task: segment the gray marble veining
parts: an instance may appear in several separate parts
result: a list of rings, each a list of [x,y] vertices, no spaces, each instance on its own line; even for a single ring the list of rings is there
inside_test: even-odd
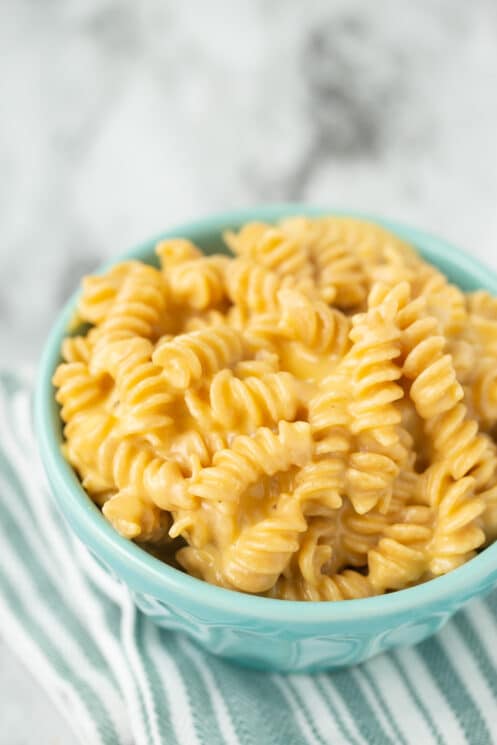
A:
[[[54,314],[81,277],[99,262],[176,222],[213,211],[268,201],[299,200],[376,212],[402,219],[446,236],[497,267],[497,7],[493,0],[420,0],[416,3],[300,0],[212,0],[208,3],[165,0],[19,0],[0,3],[0,359],[34,362]],[[51,716],[49,708],[38,707],[29,721],[19,715],[33,696],[32,686],[18,673],[13,677],[11,659],[0,646],[0,701],[18,730],[14,740],[0,728],[0,745],[35,742],[39,720]]]

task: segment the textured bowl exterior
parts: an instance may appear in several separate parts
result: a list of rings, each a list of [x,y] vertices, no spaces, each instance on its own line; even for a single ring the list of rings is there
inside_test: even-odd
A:
[[[469,599],[487,592],[497,584],[497,543],[460,568],[447,575],[409,589],[374,598],[339,602],[303,603],[256,597],[211,586],[162,563],[116,533],[84,492],[76,476],[61,454],[62,429],[51,378],[59,359],[60,345],[73,316],[76,294],[62,312],[49,337],[39,369],[35,405],[35,422],[41,455],[56,504],[74,531],[107,569],[130,587],[138,607],[158,625],[187,633],[206,650],[246,666],[275,671],[291,672],[329,669],[352,665],[393,647],[417,643],[434,633]],[[174,228],[117,258],[112,263],[131,258],[153,262],[153,248],[158,238],[177,236],[191,238],[207,253],[221,249],[220,236],[225,229],[238,227],[249,220],[276,220],[287,215],[354,214],[349,212],[291,204],[265,207],[224,214]],[[417,230],[369,215],[354,215],[379,222],[411,243],[428,259],[465,290],[484,288],[497,295],[497,277],[490,271],[444,241]]]
[[[459,606],[453,605],[442,610],[436,609],[418,618],[391,618],[372,624],[370,620],[362,628],[351,626],[347,623],[337,624],[330,623],[320,628],[313,626],[296,628],[288,631],[266,624],[262,620],[249,625],[245,622],[238,627],[228,621],[202,623],[183,611],[148,596],[139,593],[135,595],[135,604],[159,626],[185,631],[203,647],[212,653],[247,667],[290,673],[295,672],[314,672],[354,665],[393,647],[418,643],[439,630]]]

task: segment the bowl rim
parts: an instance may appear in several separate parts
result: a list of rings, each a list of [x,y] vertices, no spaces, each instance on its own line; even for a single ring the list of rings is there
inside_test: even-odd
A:
[[[215,586],[173,568],[119,535],[105,519],[83,489],[74,472],[61,453],[57,430],[60,425],[58,414],[54,406],[54,389],[51,381],[54,370],[60,359],[60,346],[72,319],[79,293],[79,289],[70,298],[58,316],[49,333],[38,368],[34,402],[34,423],[41,459],[49,479],[53,498],[76,532],[95,554],[113,567],[118,566],[140,583],[142,591],[160,601],[167,602],[170,593],[184,602],[235,615],[256,618],[294,627],[299,624],[341,622],[408,612],[464,595],[468,598],[497,581],[497,541],[460,567],[444,575],[409,588],[369,598],[340,601],[285,601],[248,594]],[[175,226],[117,256],[94,271],[99,274],[118,262],[135,258],[141,259],[150,254],[159,239],[180,236],[201,240],[202,233],[222,232],[226,227],[253,220],[270,222],[291,215],[315,216],[320,215],[350,216],[372,221],[389,229],[429,255],[434,263],[450,264],[461,274],[467,274],[477,284],[497,295],[497,275],[478,261],[441,238],[393,220],[354,210],[338,209],[294,203],[284,203],[224,212]]]

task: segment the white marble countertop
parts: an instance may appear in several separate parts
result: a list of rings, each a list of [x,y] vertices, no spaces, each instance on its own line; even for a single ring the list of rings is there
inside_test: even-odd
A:
[[[376,2],[275,0],[215,0],[208,3],[155,0],[54,0],[42,3],[21,0],[0,4],[0,92],[4,110],[0,119],[0,340],[2,360],[34,362],[55,312],[83,274],[101,261],[168,226],[209,212],[270,201],[305,201],[363,210],[404,220],[447,237],[497,267],[497,6],[493,0],[422,0],[409,4],[386,0]],[[5,647],[0,645],[0,709],[10,727],[0,727],[0,745],[70,742],[67,729]]]

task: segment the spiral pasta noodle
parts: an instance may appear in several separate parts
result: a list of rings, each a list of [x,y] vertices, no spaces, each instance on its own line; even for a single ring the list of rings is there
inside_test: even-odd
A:
[[[284,577],[277,582],[271,593],[271,597],[287,600],[320,601],[338,601],[365,598],[373,595],[374,591],[367,577],[354,570],[346,570],[332,575],[324,575],[318,586],[307,582],[301,577],[288,579]]]
[[[234,439],[230,447],[219,451],[213,457],[212,466],[202,469],[189,488],[189,493],[205,500],[219,501],[229,509],[236,503],[245,489],[261,475],[273,475],[279,471],[284,471],[293,465],[302,465],[311,458],[312,444],[309,425],[304,422],[289,423],[280,421],[277,434],[265,427],[258,428],[253,436],[240,435]]]
[[[92,343],[88,336],[83,336],[77,335],[72,337],[67,337],[63,342],[61,350],[61,355],[64,361],[68,363],[80,362],[88,365],[92,355]]]
[[[349,403],[351,391],[350,380],[350,370],[345,363],[338,365],[334,372],[322,381],[318,391],[309,401],[309,421],[316,444],[316,450],[317,454],[330,453],[346,453],[351,449],[352,439],[350,428],[350,420]]]
[[[97,332],[95,346],[96,353],[115,341],[132,338],[136,336],[153,339],[158,338],[169,320],[169,316],[166,312],[167,302],[167,287],[160,274],[151,267],[143,264],[136,264],[131,270],[125,279],[106,317],[96,328]]]
[[[352,399],[349,407],[351,415],[351,431],[356,436],[355,449],[351,456],[347,476],[349,496],[356,511],[363,515],[381,502],[381,509],[386,509],[392,496],[394,482],[407,456],[401,442],[401,412],[395,404],[404,394],[398,382],[402,372],[398,362],[401,352],[401,333],[395,322],[395,303],[391,309],[388,300],[377,306],[373,287],[370,300],[371,307],[366,314],[355,316],[353,328],[350,334],[353,344],[349,354],[354,367],[352,389]]]
[[[349,348],[350,321],[343,313],[336,309],[329,307],[325,302],[311,299],[300,291],[282,288],[278,293],[278,298],[280,305],[280,320],[276,322],[278,327],[290,338],[303,343],[310,349],[321,355],[331,354],[342,357]]]
[[[111,309],[123,284],[132,273],[138,270],[140,265],[136,262],[129,261],[121,263],[113,267],[104,275],[87,276],[83,279],[81,296],[78,303],[78,316],[84,321],[98,325],[104,321]]]
[[[305,533],[301,535],[299,547],[292,558],[295,569],[291,566],[290,571],[286,571],[286,575],[294,573],[300,576],[307,585],[316,587],[320,584],[323,574],[331,572],[331,567],[335,568],[341,559],[336,542],[336,523],[323,516],[310,516],[307,521]]]
[[[463,390],[457,378],[451,357],[445,352],[446,342],[444,337],[440,334],[437,320],[427,314],[424,299],[420,298],[420,302],[414,300],[399,312],[399,322],[403,333],[402,340],[406,355],[403,370],[405,376],[413,382],[410,388],[410,396],[420,416],[424,419],[438,415],[446,411],[463,398]]]
[[[443,574],[455,568],[473,556],[475,550],[484,542],[484,534],[477,521],[484,509],[484,503],[475,496],[475,482],[472,477],[466,476],[457,480],[452,478],[447,460],[431,465],[425,475],[427,497],[431,505],[436,507],[436,520],[432,536],[427,548],[429,555],[428,569],[434,575]]]
[[[282,494],[274,515],[246,529],[224,555],[223,564],[224,574],[233,587],[248,592],[265,592],[272,587],[289,562],[292,555],[298,548],[298,534],[306,530],[307,524],[295,499]]]
[[[468,310],[470,313],[489,320],[497,320],[497,299],[485,290],[478,290],[467,294],[466,295],[466,301]]]
[[[126,431],[144,432],[171,425],[173,421],[167,405],[174,400],[174,395],[163,374],[163,369],[153,363],[151,359],[153,347],[149,340],[141,337],[134,337],[130,339],[114,341],[95,354],[98,369],[112,375],[115,381],[115,391],[118,397],[118,405],[123,416],[126,420]]]
[[[238,235],[231,232],[225,233],[225,240],[234,252],[283,276],[301,278],[312,276],[312,267],[309,257],[306,244],[294,239],[283,231],[272,226],[256,223],[244,226]]]
[[[155,252],[159,259],[164,276],[168,279],[169,275],[168,270],[172,267],[182,264],[191,260],[202,258],[203,254],[191,241],[181,238],[170,238],[158,242],[155,249]]]
[[[231,370],[225,369],[214,375],[210,383],[207,403],[198,391],[188,391],[185,397],[190,413],[207,428],[212,422],[234,431],[252,431],[259,427],[277,424],[281,420],[294,421],[299,405],[299,399],[294,377],[289,372],[270,372],[256,376],[245,377],[243,380],[235,376]]]
[[[292,275],[286,276],[281,276],[262,266],[240,258],[232,261],[226,276],[226,287],[229,298],[241,312],[247,315],[254,313],[277,313],[279,309],[278,293],[281,289],[294,288],[306,293],[313,294],[313,286],[309,284],[307,280],[300,280]]]
[[[244,352],[243,340],[235,329],[218,327],[217,328],[201,330],[179,335],[172,339],[168,338],[160,340],[152,356],[153,363],[163,369],[163,375],[172,388],[184,390],[189,387],[192,382],[199,380],[202,376],[211,374],[242,359]]]
[[[219,256],[196,258],[169,266],[168,274],[168,282],[172,302],[181,307],[189,307],[199,310],[205,310],[219,305],[226,296],[226,290],[225,283],[227,258]]]
[[[108,391],[105,383],[100,376],[94,376],[85,362],[75,361],[59,365],[53,379],[53,383],[57,388],[56,400],[61,406],[61,416],[64,422],[70,422],[78,416],[83,415],[93,408],[103,403]]]
[[[404,241],[381,225],[345,216],[293,216],[274,224],[253,221],[223,235],[231,254],[205,255],[190,239],[167,237],[156,245],[157,267],[129,260],[84,280],[75,315],[53,381],[64,429],[63,453],[78,475],[85,490],[117,532],[197,578],[230,589],[282,600],[345,601],[400,590],[456,569],[497,536],[497,299],[482,289],[465,294]]]
[[[329,220],[324,219],[320,220],[291,219],[284,221],[283,228],[289,235],[299,237],[308,244],[310,254],[317,267],[318,273],[317,283],[324,300],[335,304],[340,308],[349,308],[359,306],[366,296],[366,277],[361,260],[355,249],[354,242],[349,234],[352,223],[345,222],[339,218]],[[357,221],[353,222],[357,230]]]

